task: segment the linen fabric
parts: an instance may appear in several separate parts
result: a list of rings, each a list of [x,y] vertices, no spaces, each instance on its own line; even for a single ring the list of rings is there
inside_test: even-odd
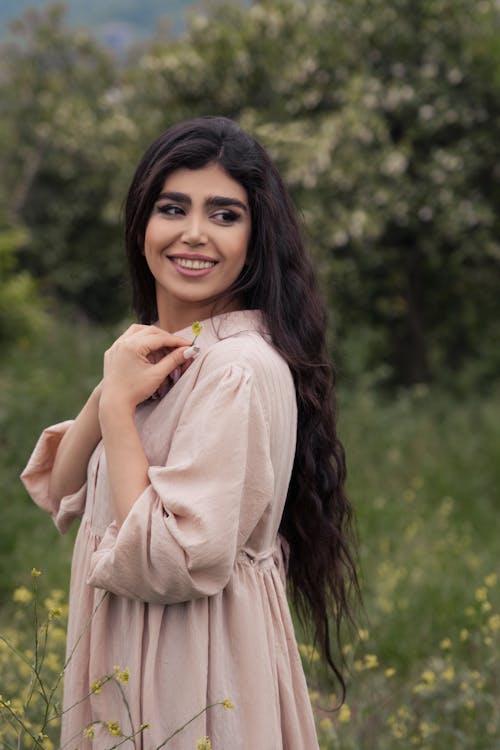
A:
[[[71,421],[48,427],[42,434],[21,478],[35,502],[51,515],[62,534],[76,517],[81,517],[72,563],[67,651],[71,656],[65,676],[61,747],[104,750],[116,744],[106,722],[117,722],[124,734],[131,734],[146,722],[151,726],[123,745],[152,750],[205,707],[228,698],[235,708],[217,705],[201,713],[166,745],[170,750],[194,749],[199,738],[209,736],[214,750],[313,750],[318,747],[310,701],[287,602],[285,586],[285,546],[278,533],[294,459],[297,419],[294,384],[289,368],[270,343],[258,311],[237,311],[206,320],[197,342],[202,351],[161,400],[150,399],[136,409],[136,423],[149,463],[150,484],[135,503],[120,529],[113,520],[103,444],[99,442],[89,462],[86,485],[57,504],[49,497],[48,486],[57,447]],[[117,667],[130,669],[129,684],[110,680],[88,698],[90,686]],[[95,735],[93,746],[81,731],[93,723]],[[189,327],[178,333],[189,338]]]

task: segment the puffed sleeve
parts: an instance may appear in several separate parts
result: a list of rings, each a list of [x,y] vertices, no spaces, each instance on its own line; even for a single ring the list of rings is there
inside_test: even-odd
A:
[[[120,528],[113,521],[91,559],[89,584],[125,596],[153,603],[170,604],[212,595],[223,589],[231,576],[238,547],[245,542],[273,497],[274,478],[270,455],[269,428],[252,373],[238,365],[227,365],[216,369],[197,384],[187,399],[164,466],[151,466],[149,470],[150,485],[137,500]]]
[[[58,503],[49,496],[49,487],[50,477],[58,447],[65,433],[73,423],[72,419],[46,428],[42,433],[26,466],[21,475],[21,479],[28,492],[36,504],[51,515],[58,530],[62,533],[66,532],[74,519],[82,515],[85,507],[86,489],[86,482],[81,486],[77,492],[64,497]]]

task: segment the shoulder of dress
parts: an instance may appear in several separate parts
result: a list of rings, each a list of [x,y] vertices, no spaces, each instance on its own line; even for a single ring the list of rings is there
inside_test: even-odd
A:
[[[285,376],[290,372],[288,366],[283,358],[266,338],[256,331],[243,331],[231,336],[221,339],[211,346],[205,356],[207,365],[211,368],[217,368],[226,366],[235,366],[247,371],[256,378],[264,377],[272,370]]]

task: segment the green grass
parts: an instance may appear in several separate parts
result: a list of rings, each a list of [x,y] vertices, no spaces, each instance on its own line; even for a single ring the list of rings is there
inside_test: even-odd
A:
[[[499,731],[498,636],[498,586],[490,576],[497,569],[498,501],[500,482],[500,416],[499,389],[457,397],[442,387],[422,387],[381,395],[361,383],[354,389],[340,392],[340,431],[346,446],[349,469],[348,489],[357,513],[360,541],[360,560],[365,612],[360,618],[361,637],[349,639],[346,655],[351,667],[348,683],[347,710],[331,713],[333,684],[319,661],[306,665],[323,746],[327,750],[387,750],[417,747],[439,750],[492,750],[500,747]],[[25,581],[32,566],[42,568],[51,587],[67,586],[73,537],[59,538],[50,520],[34,507],[17,479],[43,426],[76,414],[99,376],[103,351],[117,332],[57,324],[35,344],[20,346],[0,370],[0,487],[2,494],[2,523],[0,527],[0,596],[7,603],[15,586]]]

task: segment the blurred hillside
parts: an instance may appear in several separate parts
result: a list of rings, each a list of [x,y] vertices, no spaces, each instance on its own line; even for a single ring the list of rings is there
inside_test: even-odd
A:
[[[132,0],[107,0],[103,2],[99,0],[67,0],[62,3],[67,9],[66,17],[69,24],[88,27],[101,39],[111,46],[120,50],[129,43],[145,37],[153,33],[160,19],[166,20],[174,34],[181,32],[185,28],[187,12],[201,3],[196,0],[144,0],[140,2]],[[49,0],[2,0],[0,7],[0,38],[8,32],[8,23],[29,8],[43,9],[54,3]]]

